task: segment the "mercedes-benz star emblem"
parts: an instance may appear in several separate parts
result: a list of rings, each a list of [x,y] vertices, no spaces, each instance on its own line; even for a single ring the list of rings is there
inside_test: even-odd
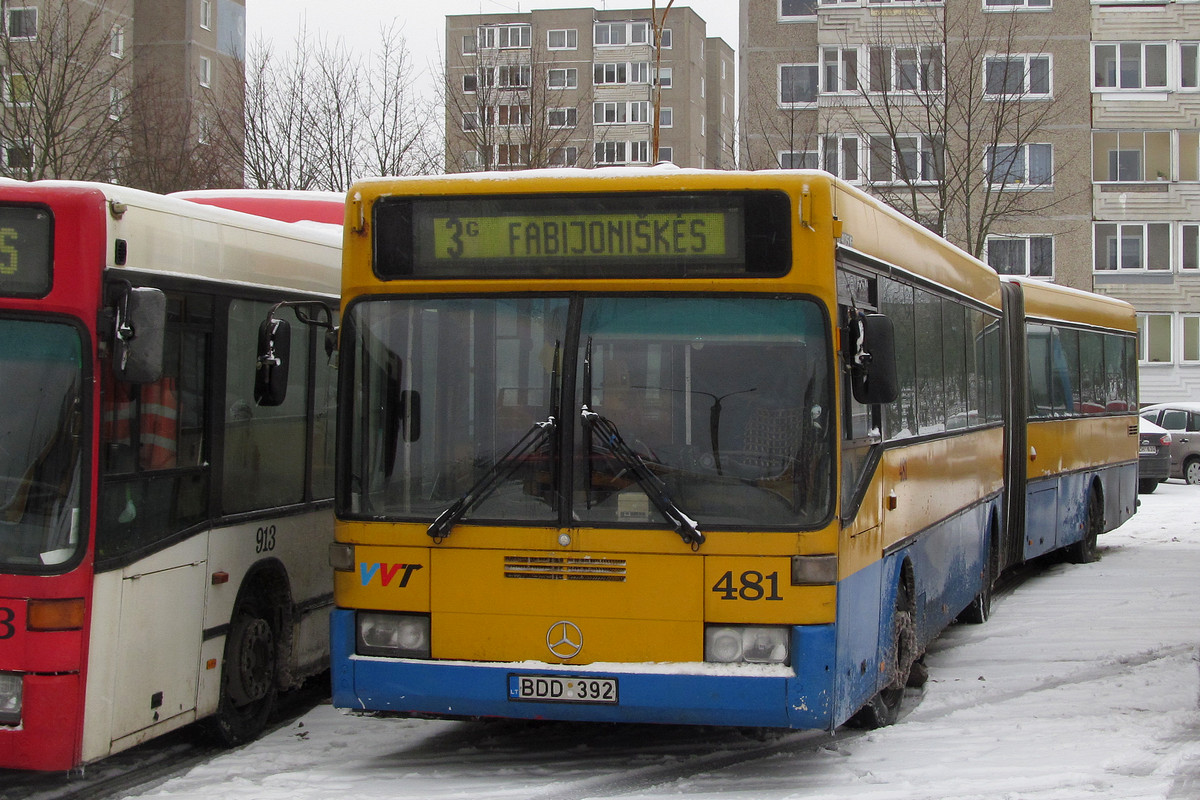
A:
[[[559,621],[550,626],[546,638],[547,645],[551,653],[560,659],[567,660],[574,657],[581,651],[583,644],[582,634],[578,626],[568,621]]]

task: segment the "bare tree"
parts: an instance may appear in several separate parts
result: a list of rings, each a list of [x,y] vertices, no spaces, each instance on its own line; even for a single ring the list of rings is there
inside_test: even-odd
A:
[[[749,86],[743,88],[744,97],[743,112],[738,120],[739,132],[737,139],[744,143],[739,161],[742,168],[752,170],[809,167],[816,169],[818,162],[807,163],[804,154],[817,154],[820,143],[820,123],[817,109],[791,100],[804,101],[810,96],[815,100],[817,94],[815,80],[810,87],[795,85],[777,86],[774,80],[768,80],[759,74],[752,74],[748,80]],[[780,97],[780,91],[787,93],[786,97]],[[800,61],[797,56],[790,61]]]
[[[446,71],[441,82],[446,118],[446,151],[452,161],[445,166],[450,172],[480,169],[518,169],[554,166],[587,166],[592,162],[592,77],[579,62],[559,62],[554,51],[532,42],[530,47],[508,50],[478,46],[475,53],[460,54],[458,61]]]
[[[246,82],[244,111],[214,109],[214,122],[222,140],[234,144],[233,133],[244,129],[245,183],[253,188],[345,190],[357,178],[375,174],[419,174],[437,169],[437,147],[431,142],[435,133],[431,103],[417,96],[416,79],[399,28],[381,30],[381,50],[367,58],[351,54],[341,42],[313,37],[301,28],[288,54],[281,58],[263,41],[254,42],[248,50],[245,68]]]
[[[989,233],[1013,220],[1046,215],[1072,197],[1069,191],[1047,191],[1070,164],[1072,148],[1051,146],[1078,107],[1069,87],[1060,87],[1051,102],[1048,50],[1050,34],[1034,29],[1035,16],[1011,11],[986,11],[961,3],[930,10],[930,16],[904,16],[899,24],[881,16],[869,47],[865,82],[844,61],[853,50],[823,49],[826,84],[841,79],[840,89],[855,96],[854,110],[827,119],[827,130],[852,130],[866,144],[863,172],[872,192],[924,225],[954,240],[978,258],[983,256]],[[829,155],[829,141],[823,143],[823,155]]]
[[[130,90],[129,60],[114,57],[114,40],[119,34],[118,15],[128,13],[130,3],[126,0],[74,0],[48,0],[37,8],[24,4],[18,8],[6,0],[0,6],[10,27],[0,39],[5,66],[3,91],[5,104],[0,111],[0,136],[4,150],[0,174],[23,179],[62,178],[104,180],[113,178],[113,166],[120,162],[124,144],[120,109]],[[19,19],[20,29],[11,25]]]

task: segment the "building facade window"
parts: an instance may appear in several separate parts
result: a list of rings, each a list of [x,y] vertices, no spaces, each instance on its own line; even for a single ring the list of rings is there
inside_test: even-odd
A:
[[[7,105],[26,106],[32,102],[33,96],[32,87],[27,76],[20,73],[9,73],[4,80],[4,100]]]
[[[1200,269],[1200,224],[1192,223],[1183,223],[1179,226],[1180,232],[1180,260],[1179,264],[1181,271],[1195,272]]]
[[[1145,313],[1137,315],[1139,363],[1173,363],[1172,314]]]
[[[548,110],[548,125],[552,128],[573,128],[577,126],[578,110],[573,107],[565,107],[563,108],[553,108]]]
[[[630,45],[646,45],[649,41],[649,24],[644,21],[603,22],[594,24],[594,37],[593,44],[598,47],[614,47]]]
[[[942,51],[940,46],[922,47],[871,47],[869,51],[869,90],[876,93],[893,92],[941,92],[944,85]]]
[[[1050,10],[1052,7],[1052,0],[983,0],[983,8],[985,11],[992,10],[1000,11],[1019,10]]]
[[[1052,79],[1051,56],[1043,54],[1008,54],[988,57],[984,58],[984,86],[985,96],[996,97],[1044,98],[1052,96]]]
[[[212,71],[211,60],[207,57],[201,56],[199,60],[199,85],[207,88],[212,86]]]
[[[1171,223],[1155,223],[1101,222],[1094,225],[1094,268],[1097,272],[1134,270],[1167,271],[1171,269]]]
[[[462,35],[461,42],[461,55],[474,55],[477,51],[477,39],[475,35],[472,34]]]
[[[1093,154],[1093,182],[1130,182],[1168,180],[1172,178],[1172,135],[1170,131],[1094,131],[1092,136]],[[1190,162],[1195,165],[1195,157]]]
[[[620,164],[627,163],[627,143],[623,141],[607,141],[595,143],[595,164]]]
[[[857,183],[861,181],[860,162],[860,139],[856,136],[827,135],[822,137],[821,153],[822,161],[822,168],[848,182]]]
[[[593,105],[594,112],[593,117],[593,122],[598,125],[609,124],[623,124],[628,122],[627,107],[626,103],[622,102],[598,102]]]
[[[658,69],[657,78],[657,84],[659,89],[670,89],[673,84],[673,73],[672,68],[667,67],[663,67]]]
[[[668,146],[660,146],[658,152],[658,162],[666,162],[673,163],[673,148]]]
[[[200,23],[200,27],[206,30],[211,30],[212,26],[212,4],[211,0],[200,0],[199,5]]]
[[[1025,144],[1021,145],[1000,145],[988,147],[986,151],[986,172],[988,181],[993,187],[1008,188],[1049,187],[1053,180],[1053,149],[1051,144]]]
[[[570,89],[577,88],[578,84],[577,72],[577,68],[553,68],[548,70],[547,77],[547,84],[550,89]]]
[[[529,146],[526,144],[500,144],[496,146],[496,160],[495,162],[497,166],[524,166],[528,164],[529,158]]]
[[[578,31],[575,29],[556,29],[547,31],[547,46],[549,50],[573,50],[578,48]]]
[[[628,73],[629,63],[621,62],[617,63],[598,63],[594,65],[594,85],[612,85],[625,84],[629,82]]]
[[[937,141],[922,135],[904,135],[893,137],[886,135],[871,135],[869,145],[868,179],[872,183],[935,183],[941,174],[941,146]]]
[[[659,112],[659,124],[660,128],[669,128],[673,127],[673,107],[660,107]]]
[[[531,25],[510,25],[481,26],[478,30],[477,46],[486,49],[529,49],[531,45]]]
[[[0,149],[3,153],[5,169],[10,172],[21,172],[31,170],[33,166],[33,153],[31,147],[10,141],[0,144]]]
[[[38,25],[38,7],[17,7],[8,9],[5,17],[6,33],[10,40],[31,40],[36,38]]]
[[[858,75],[859,53],[858,48],[848,47],[827,47],[822,49],[822,74],[824,82],[821,91],[825,93],[853,93],[859,91],[859,79]]]
[[[124,54],[125,44],[125,31],[123,25],[114,25],[111,30],[110,37],[110,55],[116,58],[122,58]]]
[[[1200,362],[1200,315],[1192,314],[1181,314],[1180,318],[1181,336],[1181,362],[1194,364]]]
[[[1116,43],[1093,43],[1093,88],[1099,90],[1164,90],[1168,88],[1167,43],[1120,42]]]
[[[781,169],[815,169],[819,168],[819,153],[816,151],[783,151],[778,154],[778,162]]]
[[[550,166],[564,167],[575,166],[578,162],[578,147],[572,146],[560,147],[551,149],[548,161]]]
[[[1032,235],[1028,236],[989,236],[986,241],[986,262],[1002,275],[1010,275],[1049,279],[1053,278],[1054,247],[1052,235]]]
[[[672,30],[669,28],[663,28],[659,34],[659,45],[660,49],[672,49]]]
[[[814,104],[817,100],[819,89],[819,64],[781,64],[778,69],[779,89],[778,98],[780,107],[791,107]]]
[[[785,21],[809,20],[816,21],[817,0],[778,0],[778,20]]]
[[[1180,72],[1179,85],[1182,90],[1193,90],[1200,89],[1200,43],[1194,42],[1186,42],[1179,45],[1179,66]]]

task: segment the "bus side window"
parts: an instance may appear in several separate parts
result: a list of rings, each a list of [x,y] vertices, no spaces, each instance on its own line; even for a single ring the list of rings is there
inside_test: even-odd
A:
[[[169,295],[163,374],[159,381],[137,385],[115,379],[110,358],[101,365],[101,469],[97,533],[98,561],[102,562],[149,549],[202,520],[208,512],[208,474],[205,451],[208,333],[204,328],[212,317],[212,298]]]
[[[259,326],[273,303],[235,299],[230,302],[226,372],[227,380],[224,401],[225,422],[222,485],[222,511],[228,513],[243,512],[298,503],[305,499],[305,465],[308,459],[309,435],[307,416],[309,376],[314,329],[298,321],[292,308],[281,309],[278,314],[290,323],[292,331],[287,391],[283,403],[277,406],[257,405],[254,399],[254,376],[247,354],[256,352]]]

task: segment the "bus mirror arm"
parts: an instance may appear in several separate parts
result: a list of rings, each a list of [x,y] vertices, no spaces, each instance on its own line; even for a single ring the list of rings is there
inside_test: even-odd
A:
[[[117,379],[138,384],[152,383],[162,378],[166,319],[166,297],[161,290],[149,287],[133,287],[126,282],[116,301],[113,316],[113,372]]]
[[[290,323],[276,316],[283,307],[291,307],[300,323],[326,329],[324,344],[327,356],[332,358],[336,349],[338,327],[334,324],[333,310],[325,303],[314,301],[283,301],[273,305],[259,329],[258,350],[255,367],[254,398],[258,405],[268,407],[281,405],[286,398],[290,361]]]
[[[895,400],[899,391],[896,365],[894,331],[891,320],[885,314],[856,312],[851,320],[848,341],[851,350],[847,355],[850,368],[852,391],[855,401],[865,404],[889,403]]]

